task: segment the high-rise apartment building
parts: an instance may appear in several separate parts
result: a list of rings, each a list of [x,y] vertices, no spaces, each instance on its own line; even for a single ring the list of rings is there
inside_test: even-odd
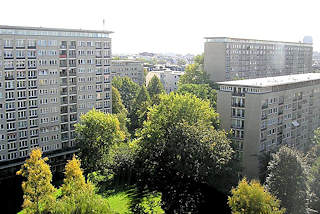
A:
[[[220,89],[217,96],[217,111],[220,115],[221,127],[226,130],[232,130],[234,140],[238,146],[238,152],[244,168],[244,175],[251,177],[258,177],[258,164],[259,166],[258,156],[263,152],[273,151],[278,147],[282,145],[294,146],[299,149],[303,149],[313,135],[313,130],[320,126],[320,73],[309,73],[283,76],[232,81],[219,82]]]
[[[122,77],[126,76],[131,78],[134,82],[140,85],[143,85],[145,81],[144,72],[144,68],[143,63],[139,61],[129,60],[112,60],[111,63],[111,71],[112,77],[114,76],[118,76]]]
[[[301,43],[273,41],[221,37],[207,37],[204,48],[204,69],[209,75],[211,80],[215,82],[224,81],[228,81],[240,79],[247,79],[267,77],[286,75],[306,73],[312,72],[312,44],[308,43]]]
[[[75,125],[79,120],[80,115],[94,108],[104,112],[111,112],[110,60],[111,56],[111,44],[110,31],[101,31],[66,29],[5,26],[0,26],[0,149],[0,163],[26,157],[30,149],[34,147],[40,147],[43,152],[57,152],[67,150],[75,145]]]

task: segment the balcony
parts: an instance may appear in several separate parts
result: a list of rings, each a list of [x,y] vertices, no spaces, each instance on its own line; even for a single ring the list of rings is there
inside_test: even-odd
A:
[[[77,74],[77,73],[73,71],[74,72],[69,71],[69,76],[76,76]]]
[[[67,54],[61,54],[60,53],[59,58],[67,58]]]
[[[68,119],[68,115],[64,115],[62,116],[61,117],[61,123],[68,123],[69,122]]]
[[[264,103],[261,108],[264,109],[268,108],[268,104],[266,103]]]
[[[234,92],[233,91],[232,96],[244,97],[246,95],[244,93]]]
[[[66,77],[67,75],[67,74],[66,70],[62,70],[61,72],[60,70],[60,77]]]

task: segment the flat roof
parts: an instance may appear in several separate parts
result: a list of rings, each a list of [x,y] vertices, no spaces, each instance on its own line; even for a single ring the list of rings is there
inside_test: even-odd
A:
[[[275,43],[283,43],[287,44],[302,45],[312,46],[312,43],[295,42],[279,41],[267,40],[249,39],[241,38],[223,37],[205,37],[203,38],[207,40],[207,42],[236,42],[240,41],[246,43],[270,43],[268,44]]]
[[[77,32],[94,33],[105,33],[109,34],[114,32],[111,31],[101,30],[95,30],[77,29],[72,29],[60,28],[56,28],[38,27],[20,26],[16,26],[0,25],[0,29],[6,29],[29,30],[36,30],[53,31],[71,32]]]
[[[220,85],[237,86],[258,87],[260,88],[264,87],[268,87],[282,85],[290,84],[315,80],[319,80],[320,78],[320,73],[308,73],[304,74],[300,74],[290,75],[271,77],[261,78],[231,81],[218,82],[216,83]]]

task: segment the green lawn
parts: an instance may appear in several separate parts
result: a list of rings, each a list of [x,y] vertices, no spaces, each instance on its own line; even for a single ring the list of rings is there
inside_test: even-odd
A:
[[[113,211],[116,213],[122,214],[131,213],[129,210],[130,200],[126,191],[121,191],[123,192],[119,192],[108,197],[106,199],[108,202],[112,211]]]
[[[134,191],[134,188],[130,189],[124,190],[116,190],[111,194],[105,198],[108,202],[112,211],[113,211],[117,214],[132,214],[132,213],[129,208],[131,199],[128,193]],[[152,195],[144,198],[141,205],[146,213],[155,214],[162,214],[165,212],[161,209],[160,205],[161,201],[161,197],[159,193],[158,195],[154,196]]]

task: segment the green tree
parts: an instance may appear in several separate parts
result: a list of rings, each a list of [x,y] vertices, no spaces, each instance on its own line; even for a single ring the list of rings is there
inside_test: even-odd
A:
[[[160,94],[166,93],[164,87],[157,76],[153,76],[150,81],[147,87],[148,92],[150,97],[153,104],[158,104],[159,102],[159,98]]]
[[[238,183],[237,188],[232,189],[232,196],[228,198],[228,204],[231,209],[233,214],[281,214],[285,213],[285,209],[280,209],[280,201],[275,198],[277,197],[272,196],[264,187],[260,185],[260,183],[254,180],[249,183],[244,179]]]
[[[223,131],[218,131],[214,129],[213,125],[218,123],[218,116],[210,106],[210,102],[201,100],[190,94],[183,95],[170,93],[169,95],[162,95],[160,104],[152,107],[148,115],[148,119],[144,124],[143,129],[138,134],[138,138],[137,143],[139,147],[136,157],[136,170],[138,178],[138,188],[143,189],[146,185],[150,191],[156,191],[161,193],[163,208],[167,213],[179,213],[190,212],[195,213],[200,212],[200,204],[209,198],[202,194],[202,190],[208,188],[209,184],[214,186],[218,180],[223,180],[224,168],[231,160],[233,152],[229,141]]]
[[[127,137],[128,136],[130,135],[127,129],[128,119],[127,117],[128,113],[128,112],[122,102],[120,93],[119,92],[116,88],[112,86],[112,113],[116,115],[120,123],[121,131],[122,129],[125,133]]]
[[[311,202],[309,206],[313,209],[319,212],[320,212],[320,172],[320,157],[318,157],[318,158],[314,163],[310,171],[309,179],[309,183],[311,192]]]
[[[305,161],[302,156],[299,152],[293,149],[286,147],[281,147],[279,151],[272,155],[272,159],[269,163],[268,169],[269,173],[266,179],[266,186],[271,193],[281,200],[281,206],[286,207],[287,213],[294,214],[301,214],[306,212],[307,206],[307,197],[308,193],[307,178],[307,167]]]
[[[123,112],[127,113],[127,109],[126,111],[125,107],[122,102],[121,96],[118,90],[118,89],[113,86],[112,87],[112,113],[114,114],[123,113]]]
[[[211,108],[212,106],[215,110],[216,109],[216,105],[217,95],[216,90],[212,89],[208,84],[180,84],[178,88],[177,93],[182,94],[190,93],[201,99],[205,100],[209,100],[210,102]]]
[[[80,152],[79,154],[83,164],[86,173],[96,171],[103,171],[108,160],[108,154],[110,146],[116,143],[123,141],[125,135],[123,131],[121,130],[119,121],[115,115],[103,113],[94,109],[81,116],[80,121],[76,126],[77,139],[76,139],[80,148]]]
[[[136,129],[141,128],[142,128],[143,122],[144,121],[147,119],[147,113],[148,109],[151,105],[151,102],[149,94],[145,86],[142,86],[136,99],[133,105],[133,110],[130,116],[130,121],[131,121],[130,125],[130,129],[131,133],[134,133]]]
[[[133,82],[131,78],[127,77],[114,77],[112,81],[112,85],[118,90],[121,96],[122,101],[125,107],[129,113],[131,113],[133,104],[137,96],[140,89],[140,86],[134,82]]]
[[[65,167],[65,176],[64,182],[61,188],[61,194],[52,210],[52,213],[63,214],[79,214],[94,213],[98,214],[107,213],[111,213],[108,203],[100,196],[95,193],[95,189],[92,183],[86,181],[81,168],[80,167],[80,160],[73,156],[72,160],[68,161]]]
[[[43,212],[44,210],[48,210],[51,206],[54,201],[54,193],[57,191],[51,183],[52,179],[52,175],[50,170],[50,166],[46,162],[49,158],[42,158],[42,151],[38,148],[31,151],[29,159],[26,160],[24,164],[21,168],[17,173],[17,175],[21,175],[27,179],[27,181],[23,181],[22,187],[24,194],[23,196],[24,200],[22,207],[24,208],[26,213],[34,213],[39,214]]]
[[[194,63],[187,66],[185,70],[185,74],[181,76],[179,80],[179,84],[208,84],[212,82],[209,80],[209,76],[204,70],[204,57],[203,55],[199,55],[194,58]]]

